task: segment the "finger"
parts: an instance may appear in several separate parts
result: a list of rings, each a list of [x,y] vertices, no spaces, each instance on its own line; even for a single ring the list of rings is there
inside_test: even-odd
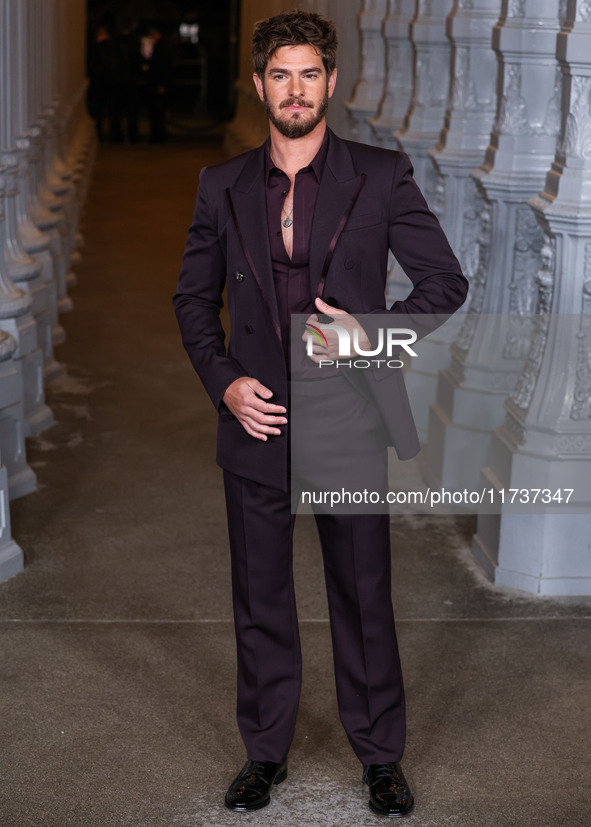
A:
[[[253,378],[248,383],[249,388],[256,394],[264,399],[268,399],[273,396],[272,391],[266,387],[261,383],[257,380]]]
[[[241,420],[241,423],[245,431],[251,436],[262,441],[267,441],[268,439],[266,435],[260,434],[252,429],[246,422]]]
[[[341,315],[346,313],[346,311],[341,310],[328,304],[318,297],[315,300],[315,305],[322,314],[331,315]]]
[[[245,409],[244,416],[262,425],[274,426],[287,424],[287,418],[283,416],[275,416],[267,414],[253,408]]]
[[[249,409],[255,410],[267,414],[281,415],[286,413],[286,409],[284,406],[268,403],[256,396],[244,400],[244,405],[243,407],[245,411]]]
[[[258,434],[281,435],[281,431],[279,428],[259,422],[255,417],[245,417],[244,421],[252,431]]]

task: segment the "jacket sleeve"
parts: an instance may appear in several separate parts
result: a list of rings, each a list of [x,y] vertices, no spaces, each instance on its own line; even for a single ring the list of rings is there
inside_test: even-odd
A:
[[[460,265],[449,244],[436,216],[430,211],[422,194],[414,179],[412,165],[408,156],[400,151],[397,160],[392,185],[389,214],[389,246],[402,268],[413,284],[413,288],[407,298],[392,305],[390,312],[412,316],[408,321],[421,337],[426,335],[447,320],[464,302],[468,291],[468,281],[463,275]]]
[[[226,260],[220,241],[215,215],[211,207],[207,191],[208,171],[206,167],[201,172],[196,205],[185,248],[176,293],[172,298],[184,346],[195,370],[202,381],[215,406],[218,410],[225,391],[234,380],[245,375],[245,371],[232,359],[228,357],[225,345],[225,333],[220,320],[220,312],[223,306],[222,296],[226,278]]]

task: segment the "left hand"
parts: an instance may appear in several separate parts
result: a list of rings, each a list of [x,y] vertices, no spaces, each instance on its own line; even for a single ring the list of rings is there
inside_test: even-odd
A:
[[[357,355],[352,352],[347,354],[339,353],[339,343],[337,331],[331,329],[331,323],[326,324],[319,322],[316,314],[311,314],[305,322],[320,329],[326,338],[328,344],[324,345],[317,341],[313,341],[312,354],[309,358],[318,364],[321,360],[333,360]],[[333,317],[335,325],[341,326],[348,332],[351,345],[351,352],[353,348],[353,331],[358,330],[358,337],[359,347],[364,350],[370,350],[371,343],[364,329],[355,317],[345,311],[329,305],[320,298],[315,298],[315,304],[318,312]],[[304,332],[301,340],[307,343],[309,332]]]

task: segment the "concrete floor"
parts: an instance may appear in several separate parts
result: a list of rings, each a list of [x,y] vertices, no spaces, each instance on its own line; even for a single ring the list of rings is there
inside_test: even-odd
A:
[[[214,827],[226,825],[371,825],[380,822],[369,810],[360,768],[342,730],[337,713],[320,555],[311,518],[301,517],[297,529],[296,575],[304,657],[304,688],[287,781],[275,790],[271,805],[257,814],[229,814],[222,805],[224,791],[246,757],[234,721],[235,658],[221,473],[214,463],[215,414],[182,350],[171,303],[200,167],[221,158],[217,145],[102,148],[85,217],[86,248],[72,295],[76,309],[62,319],[68,339],[56,352],[66,372],[46,393],[58,423],[29,444],[29,458],[39,478],[39,491],[12,504],[13,535],[26,553],[26,571],[0,585],[0,630],[2,642],[0,738],[1,750],[0,819],[1,827]],[[591,823],[591,737],[590,600],[545,600],[498,590],[488,584],[470,560],[473,518],[398,517],[392,524],[395,604],[408,699],[409,739],[403,765],[418,802],[409,823],[417,827],[578,826]]]

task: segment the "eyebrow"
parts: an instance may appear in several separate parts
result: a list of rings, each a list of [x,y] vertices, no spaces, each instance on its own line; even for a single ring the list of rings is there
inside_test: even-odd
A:
[[[285,68],[274,67],[267,70],[271,73],[291,74],[292,70]],[[323,67],[316,66],[300,70],[299,74],[304,74],[314,72],[321,72]]]

